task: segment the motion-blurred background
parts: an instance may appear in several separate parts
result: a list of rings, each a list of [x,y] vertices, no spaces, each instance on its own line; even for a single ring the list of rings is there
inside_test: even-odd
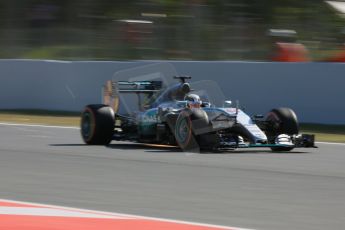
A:
[[[275,43],[280,42],[297,43],[302,45],[306,50],[305,59],[314,61],[331,60],[342,52],[342,46],[345,40],[345,19],[343,15],[345,1],[303,0],[189,0],[44,0],[0,0],[0,58],[62,59],[67,60],[115,60],[144,59],[154,60],[158,59],[199,60],[272,60],[276,50]]]

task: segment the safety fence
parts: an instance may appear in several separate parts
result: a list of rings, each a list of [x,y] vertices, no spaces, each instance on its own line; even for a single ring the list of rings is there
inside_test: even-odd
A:
[[[232,62],[166,61],[134,61],[128,62],[106,61],[84,62],[74,61],[70,62],[43,60],[0,60],[0,109],[39,109],[73,111],[79,111],[87,104],[101,102],[101,89],[105,82],[113,77],[116,72],[123,70],[160,62],[169,63],[175,68],[177,73],[183,75],[189,75],[193,77],[192,81],[205,80],[213,80],[217,82],[227,98],[234,101],[239,99],[241,107],[251,114],[264,114],[274,107],[289,107],[294,108],[301,122],[345,124],[345,75],[345,64],[339,63],[281,63],[259,62]]]

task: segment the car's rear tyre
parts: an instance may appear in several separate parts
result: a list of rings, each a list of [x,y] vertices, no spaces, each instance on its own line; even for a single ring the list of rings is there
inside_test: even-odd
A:
[[[115,115],[111,107],[101,104],[96,104],[92,105],[87,105],[82,113],[81,118],[81,135],[83,140],[86,144],[93,145],[106,145],[110,143],[113,137],[114,131],[115,119]]]
[[[266,117],[266,121],[268,122],[269,128],[267,131],[268,136],[271,142],[273,142],[275,137],[276,137],[280,134],[297,135],[299,132],[299,125],[297,117],[295,113],[292,109],[288,108],[279,108],[271,110]],[[295,148],[293,147],[271,147],[272,151],[290,151]]]

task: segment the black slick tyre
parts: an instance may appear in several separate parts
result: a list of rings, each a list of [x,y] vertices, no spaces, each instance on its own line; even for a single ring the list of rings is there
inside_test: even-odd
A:
[[[266,121],[268,122],[270,128],[266,131],[270,139],[274,139],[270,141],[273,142],[275,137],[276,137],[280,134],[297,135],[299,132],[299,125],[296,114],[295,113],[292,109],[288,108],[278,108],[272,110],[268,113],[266,117]],[[272,151],[290,151],[295,147],[271,147]]]
[[[84,142],[89,145],[106,145],[110,143],[113,137],[114,131],[115,119],[115,115],[111,107],[101,104],[94,104],[92,105],[87,105],[82,113],[81,118],[81,135]]]

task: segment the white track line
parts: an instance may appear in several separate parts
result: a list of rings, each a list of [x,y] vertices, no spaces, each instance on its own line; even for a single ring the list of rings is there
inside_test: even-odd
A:
[[[317,144],[323,144],[334,145],[338,145],[345,146],[345,143],[341,143],[329,142],[314,142]]]
[[[150,217],[134,215],[119,213],[108,212],[100,211],[85,209],[81,209],[63,206],[58,206],[46,204],[38,203],[27,202],[12,200],[4,199],[0,199],[0,202],[11,202],[19,204],[28,205],[39,206],[43,206],[47,208],[58,209],[80,212],[85,212],[97,214],[102,215],[106,215],[117,216],[115,217],[121,216],[129,218],[134,218],[150,220],[157,221],[169,222],[173,223],[184,224],[195,225],[205,227],[210,227],[226,229],[231,230],[255,230],[253,229],[241,228],[218,225],[215,225],[196,222],[183,221],[171,219],[159,218]]]
[[[48,125],[32,124],[26,124],[10,123],[0,123],[0,125],[9,126],[13,126],[30,127],[37,127],[48,128],[52,128],[69,129],[80,129],[79,127],[67,126],[52,126]]]
[[[41,207],[12,207],[0,206],[0,215],[22,215],[26,216],[57,217],[67,217],[88,218],[110,219],[133,219],[135,218],[121,216],[105,215],[96,214],[92,213],[84,212],[78,212],[70,210],[65,210],[53,208]]]

